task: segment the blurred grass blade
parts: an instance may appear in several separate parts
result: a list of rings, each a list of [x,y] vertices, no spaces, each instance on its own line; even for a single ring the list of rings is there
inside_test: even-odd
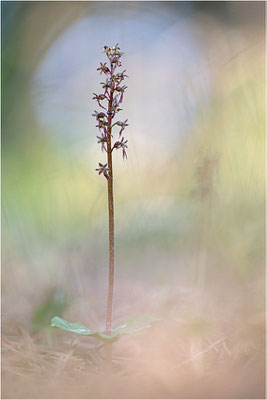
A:
[[[159,319],[149,315],[140,314],[130,318],[120,323],[114,330],[115,333],[115,331],[120,333],[121,334],[136,334],[143,333],[143,331],[151,327],[151,324],[155,322],[159,321]]]

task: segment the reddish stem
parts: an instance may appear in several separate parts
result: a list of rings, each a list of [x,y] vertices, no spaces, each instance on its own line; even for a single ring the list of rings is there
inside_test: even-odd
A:
[[[108,134],[106,135],[107,139],[107,157],[109,172],[110,179],[107,179],[108,191],[108,207],[109,229],[109,269],[108,286],[108,290],[106,312],[106,334],[109,335],[111,334],[112,320],[113,293],[114,287],[114,211],[113,188],[113,180],[112,157],[111,130],[112,130],[112,116],[111,112],[113,100],[113,95],[114,89],[112,84],[110,91],[109,101],[108,106]],[[111,65],[111,76],[113,73],[113,69]]]

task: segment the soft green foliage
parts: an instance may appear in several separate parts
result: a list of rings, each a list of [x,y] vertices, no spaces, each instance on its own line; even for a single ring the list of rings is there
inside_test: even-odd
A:
[[[46,296],[42,303],[35,308],[32,318],[32,328],[35,330],[39,330],[47,327],[51,318],[56,314],[63,315],[69,304],[70,299],[68,295],[60,288],[52,288]]]
[[[210,328],[210,324],[208,320],[202,315],[197,315],[188,319],[184,325],[184,330],[186,334],[190,337],[199,338],[203,337],[209,332]]]
[[[51,321],[51,326],[59,328],[77,334],[91,336],[105,342],[106,341],[118,341],[121,335],[132,334],[139,334],[143,333],[146,329],[150,328],[152,323],[160,320],[152,316],[146,315],[137,315],[126,320],[121,322],[117,327],[112,330],[111,335],[107,335],[102,331],[94,331],[87,328],[79,323],[71,323],[64,320],[56,316]]]
[[[107,340],[112,341],[118,340],[120,334],[116,333],[112,333],[111,335],[105,335],[104,332],[98,331],[94,331],[87,328],[83,325],[79,323],[71,323],[62,319],[61,318],[56,316],[51,321],[51,326],[53,327],[57,327],[63,330],[64,330],[81,335],[91,336],[100,340],[105,341]]]

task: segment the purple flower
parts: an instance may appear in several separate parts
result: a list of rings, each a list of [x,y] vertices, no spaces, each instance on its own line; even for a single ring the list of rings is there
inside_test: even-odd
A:
[[[111,114],[113,119],[115,115],[115,114],[122,110],[123,109],[119,108],[119,104],[120,104],[118,100],[118,96],[116,95],[115,94],[113,99],[112,106],[110,109],[110,116]]]
[[[112,136],[109,131],[108,128],[108,123],[107,121],[99,120],[99,121],[98,125],[95,126],[98,127],[100,132],[101,132],[101,129],[103,129],[104,133]]]
[[[103,112],[99,112],[95,111],[94,115],[93,113],[92,116],[96,117],[97,121],[99,121],[103,119],[103,118],[107,118],[107,115]]]
[[[127,160],[127,155],[126,150],[128,147],[126,143],[128,142],[128,140],[124,140],[124,136],[123,138],[122,136],[121,141],[119,141],[115,142],[114,146],[112,147],[118,149],[122,148],[123,156],[123,161],[126,157]]]
[[[102,149],[102,151],[107,151],[105,146],[107,141],[107,139],[106,135],[102,134],[102,136],[97,136],[98,141],[97,142],[97,143],[101,143]]]
[[[126,70],[125,70],[122,72],[118,73],[112,77],[114,81],[118,83],[119,85],[123,79],[124,80],[125,77],[127,77],[129,76],[125,74]]]
[[[117,125],[121,127],[120,132],[119,130],[119,135],[120,137],[122,133],[126,126],[130,125],[128,124],[127,123],[128,119],[127,119],[123,122],[121,121],[117,121],[117,122],[113,124],[113,126]]]
[[[101,94],[97,95],[96,93],[93,93],[94,95],[93,99],[101,100],[101,101],[107,98],[106,97],[104,94]]]
[[[121,86],[117,86],[116,85],[115,90],[119,92],[124,92],[126,90],[127,86],[123,85],[125,86],[119,87]]]
[[[102,72],[106,74],[109,74],[110,72],[109,68],[106,66],[106,61],[104,64],[100,62],[100,67],[96,70],[100,70],[100,74],[102,74]]]
[[[110,61],[111,67],[111,72],[115,67],[119,67],[121,66],[121,62],[120,59],[123,55],[124,53],[120,51],[120,48],[118,44],[115,44],[117,45],[112,47],[106,46],[104,46],[104,54],[105,52]]]
[[[92,99],[95,100],[97,100],[99,106],[105,110],[107,109],[100,103],[100,101],[104,101],[103,100],[108,98],[103,94],[100,94],[98,95],[94,93],[93,92],[94,96]]]
[[[118,102],[119,105],[123,100],[123,96],[125,91],[127,87],[128,86],[123,85],[125,86],[119,87],[121,86],[118,86],[114,89],[120,93],[120,98]]]
[[[106,82],[101,82],[102,88],[105,89],[104,95],[106,96],[109,88],[110,90],[112,87],[112,81],[107,79],[106,78]]]
[[[109,170],[107,162],[106,164],[99,163],[99,168],[98,168],[95,170],[99,172],[98,173],[100,176],[103,172],[103,174],[107,179],[110,179],[111,178],[109,174],[110,168]]]

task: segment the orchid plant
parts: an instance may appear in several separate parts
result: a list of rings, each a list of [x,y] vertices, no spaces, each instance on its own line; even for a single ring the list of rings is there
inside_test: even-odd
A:
[[[114,150],[122,150],[123,161],[128,158],[126,153],[128,140],[124,139],[123,133],[128,124],[128,118],[124,121],[116,120],[116,116],[121,110],[121,106],[127,86],[123,84],[126,77],[127,79],[126,70],[118,71],[118,68],[122,66],[121,59],[124,53],[120,50],[119,43],[112,47],[104,46],[104,52],[109,61],[100,64],[98,71],[105,76],[105,81],[101,83],[102,89],[102,93],[99,94],[93,93],[93,98],[97,103],[101,110],[95,111],[93,115],[96,119],[98,128],[100,133],[97,137],[97,141],[101,146],[102,151],[107,155],[106,163],[100,163],[96,169],[99,175],[103,175],[107,181],[108,203],[109,235],[109,270],[106,313],[106,319],[105,330],[101,331],[91,330],[79,323],[70,323],[57,316],[51,320],[51,325],[77,334],[91,336],[105,343],[107,365],[111,366],[112,362],[112,342],[117,341],[122,335],[129,334],[138,334],[150,327],[152,323],[158,320],[158,319],[148,315],[138,315],[121,322],[112,330],[112,314],[114,279],[114,220],[113,175],[112,154]],[[117,129],[117,140],[114,140],[114,130]]]

